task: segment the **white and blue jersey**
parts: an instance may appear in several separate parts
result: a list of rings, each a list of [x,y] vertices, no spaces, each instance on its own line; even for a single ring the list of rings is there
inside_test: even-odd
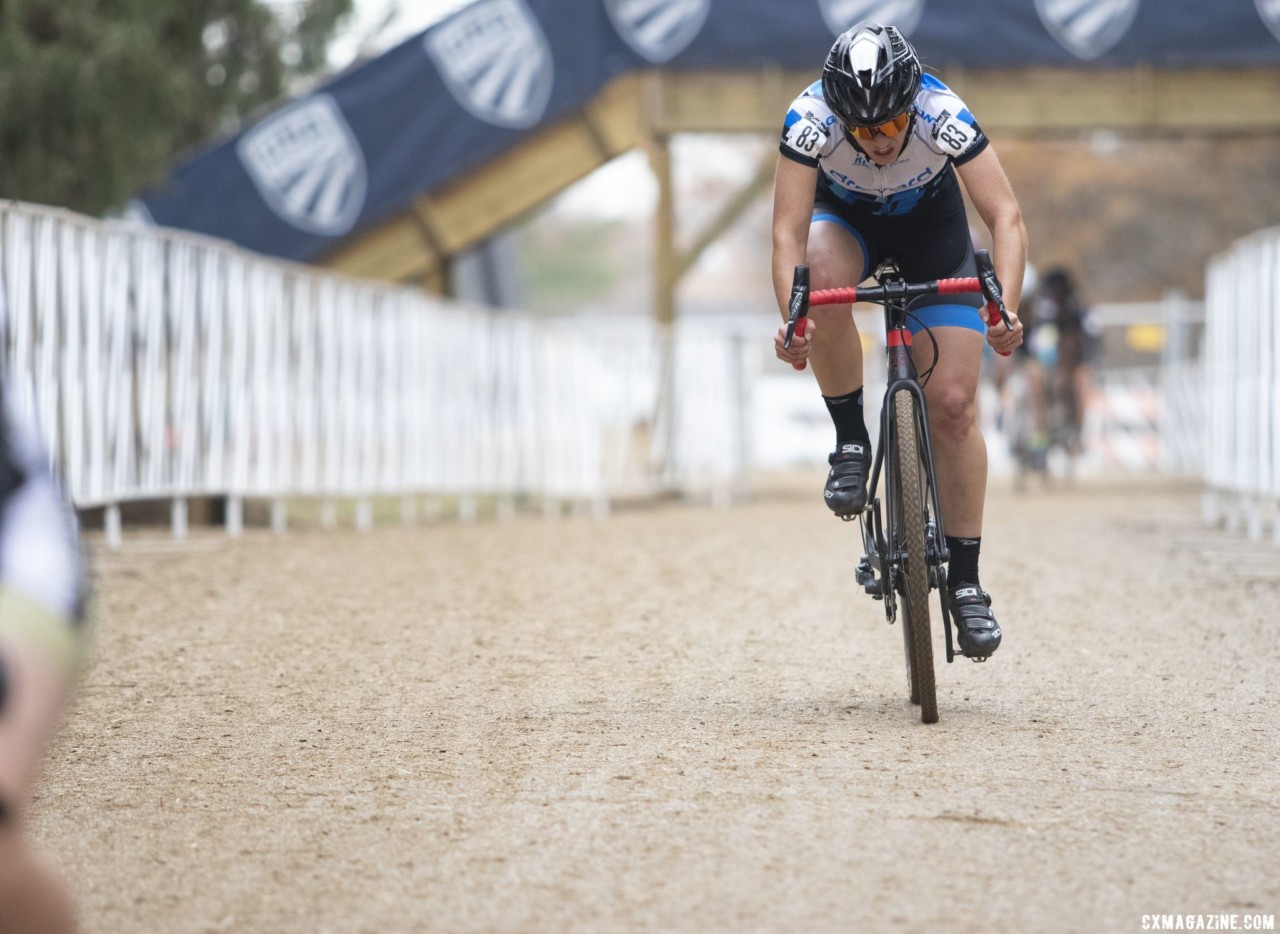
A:
[[[785,158],[818,169],[812,222],[836,224],[848,231],[861,249],[864,275],[870,275],[885,259],[893,259],[908,282],[977,275],[963,197],[954,168],[979,155],[990,143],[963,101],[934,76],[924,75],[899,156],[891,165],[879,166],[848,137],[823,98],[821,82],[815,82],[790,104],[779,148]],[[934,296],[916,299],[908,323],[914,332],[924,327],[949,326],[986,330],[977,310],[982,300],[975,295]]]
[[[880,167],[846,136],[822,95],[821,81],[815,82],[793,101],[788,112],[780,144],[781,153],[792,160],[819,169],[818,199],[839,201],[861,216],[900,216],[933,206],[953,208],[948,195],[960,197],[952,166],[960,165],[979,154],[989,142],[963,101],[934,76],[924,75],[913,106],[913,118],[907,130],[908,137],[896,162]]]

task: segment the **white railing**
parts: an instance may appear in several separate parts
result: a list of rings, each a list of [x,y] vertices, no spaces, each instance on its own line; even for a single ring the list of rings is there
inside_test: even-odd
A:
[[[1204,398],[1205,392],[1203,357],[1195,331],[1204,329],[1204,303],[1191,301],[1180,293],[1172,293],[1165,298],[1163,320],[1166,335],[1160,367],[1159,413],[1160,467],[1166,472],[1188,476],[1202,476],[1204,472],[1206,431]]]
[[[188,497],[227,497],[230,531],[239,532],[246,498],[270,502],[274,526],[283,527],[290,498],[317,498],[331,517],[336,500],[354,500],[358,524],[371,523],[373,497],[400,497],[414,511],[419,496],[450,501],[465,519],[491,498],[501,512],[532,499],[548,512],[605,513],[613,499],[668,491],[695,492],[723,502],[755,463],[820,463],[830,438],[820,402],[806,374],[803,393],[793,393],[766,351],[775,323],[771,317],[684,320],[674,332],[662,332],[645,316],[550,320],[480,310],[399,288],[257,257],[218,241],[15,203],[0,203],[0,296],[8,310],[0,347],[0,368],[44,432],[52,461],[79,507],[105,507],[110,540],[119,539],[119,504],[136,500],[169,500],[176,533],[185,533]],[[1102,435],[1144,455],[1121,463],[1127,469],[1197,473],[1203,457],[1210,514],[1259,533],[1280,497],[1278,261],[1280,234],[1273,232],[1245,241],[1211,268],[1206,358],[1175,340],[1150,388],[1127,387],[1145,418]],[[1177,321],[1198,326],[1199,307],[1175,300],[1130,316],[1166,323],[1174,339]],[[775,404],[803,395],[805,419]],[[868,373],[873,398],[879,392],[874,357]]]
[[[53,209],[4,202],[0,207],[0,266],[7,317],[0,364],[24,406],[34,410],[53,461],[77,507],[106,506],[109,537],[118,538],[119,503],[136,500],[172,500],[175,532],[184,532],[187,497],[228,496],[230,529],[238,531],[245,497],[271,500],[278,526],[288,497],[355,498],[361,523],[368,523],[371,496],[456,496],[462,515],[475,511],[477,497],[536,497],[555,512],[567,504],[599,513],[617,495],[661,489],[724,489],[746,468],[744,370],[753,360],[732,330],[685,325],[669,335],[641,317],[588,328],[511,313],[493,313],[442,301],[413,290],[377,284],[265,259],[219,242],[132,224],[97,221]],[[669,390],[661,394],[663,359],[673,360]]]
[[[1206,284],[1206,421],[1208,429],[1205,469],[1207,518],[1261,538],[1269,521],[1275,542],[1280,545],[1280,424],[1280,263],[1280,228],[1271,228],[1241,240],[1209,265]]]

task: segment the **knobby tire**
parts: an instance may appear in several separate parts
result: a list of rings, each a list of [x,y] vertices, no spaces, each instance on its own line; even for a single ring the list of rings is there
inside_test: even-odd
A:
[[[909,390],[898,390],[893,398],[896,431],[893,441],[893,457],[897,467],[896,501],[899,527],[896,545],[906,552],[906,560],[902,569],[902,598],[900,605],[912,702],[920,704],[922,722],[937,723],[938,716],[929,613],[929,594],[922,457],[919,448],[920,441],[916,426],[916,400]]]

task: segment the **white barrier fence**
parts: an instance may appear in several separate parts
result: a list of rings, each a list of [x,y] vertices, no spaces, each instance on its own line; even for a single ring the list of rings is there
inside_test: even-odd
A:
[[[355,498],[367,523],[370,496],[456,496],[464,513],[483,497],[540,497],[548,508],[607,509],[610,496],[665,488],[725,490],[746,466],[745,368],[754,360],[734,333],[684,325],[671,337],[641,318],[589,329],[450,304],[409,289],[382,286],[261,258],[217,242],[130,224],[96,221],[61,211],[7,202],[0,205],[0,270],[7,313],[1,365],[21,404],[35,412],[54,464],[78,507],[106,506],[109,537],[118,538],[119,503],[135,500],[173,500],[175,531],[184,532],[186,497],[228,496],[232,531],[238,531],[244,497],[272,500],[279,525],[286,497]],[[664,396],[661,370],[666,358],[673,378]]]
[[[283,527],[288,499],[355,500],[359,525],[371,523],[373,497],[399,497],[414,511],[419,496],[453,499],[461,516],[473,516],[484,497],[508,511],[518,499],[537,500],[547,512],[604,513],[613,498],[669,491],[704,493],[723,503],[752,467],[821,462],[831,432],[809,376],[788,381],[767,352],[774,319],[685,320],[674,333],[659,332],[648,318],[592,318],[586,323],[483,311],[402,289],[264,259],[219,242],[16,203],[0,203],[0,296],[7,307],[0,364],[21,405],[35,411],[54,462],[78,507],[105,507],[110,540],[119,539],[119,504],[137,500],[171,500],[175,532],[185,532],[188,497],[227,497],[230,531],[240,531],[245,498],[270,501],[274,526]],[[1105,386],[1104,398],[1142,402],[1099,428],[1091,450],[1117,453],[1113,468],[1197,473],[1204,458],[1211,514],[1260,533],[1280,496],[1278,262],[1280,236],[1275,231],[1244,242],[1211,269],[1207,351],[1204,363],[1177,342],[1147,382]],[[1198,320],[1198,310],[1183,303],[1152,318],[1170,325]],[[869,386],[878,393],[875,356],[868,361]]]
[[[1280,405],[1280,230],[1272,227],[1240,241],[1210,264],[1206,285],[1206,349],[1205,353],[1207,446],[1206,459],[1206,518],[1260,538],[1269,522],[1275,543],[1280,544]]]

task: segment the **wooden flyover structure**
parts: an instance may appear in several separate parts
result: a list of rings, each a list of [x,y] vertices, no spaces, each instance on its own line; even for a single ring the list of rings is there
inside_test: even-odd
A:
[[[360,276],[420,285],[431,291],[448,293],[451,259],[479,245],[610,160],[640,146],[646,149],[660,189],[655,225],[655,317],[665,323],[674,319],[676,284],[697,258],[771,182],[775,158],[770,155],[743,189],[689,243],[677,244],[670,140],[674,134],[699,132],[772,134],[778,132],[788,103],[817,73],[757,69],[741,73],[652,71],[621,76],[575,113],[541,129],[519,147],[414,200],[404,212],[352,239],[320,261],[326,266]],[[1124,69],[945,70],[943,78],[980,115],[985,130],[994,135],[1046,136],[1074,134],[1087,129],[1108,129],[1131,136],[1280,133],[1280,68],[1258,68],[1179,71],[1145,67]]]

